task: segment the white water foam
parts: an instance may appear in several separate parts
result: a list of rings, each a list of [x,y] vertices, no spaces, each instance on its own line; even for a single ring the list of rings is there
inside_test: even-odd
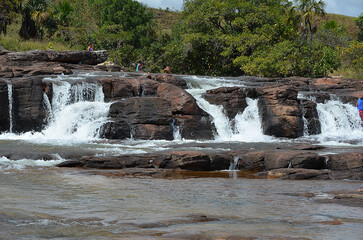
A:
[[[12,94],[13,96],[12,84],[7,84],[8,90],[8,95],[9,111],[9,132],[12,132],[13,130],[13,118],[12,114],[13,110],[13,98]]]
[[[189,87],[187,91],[196,99],[199,106],[213,117],[213,122],[216,128],[217,133],[215,137],[215,141],[232,141],[251,142],[272,141],[273,138],[263,134],[262,130],[261,121],[258,111],[258,100],[254,99],[246,98],[248,107],[242,112],[237,114],[234,120],[234,126],[232,126],[231,122],[223,111],[223,107],[221,106],[211,104],[202,97],[202,94],[208,90],[220,87],[229,87],[236,86],[243,87],[244,85],[242,81],[223,78],[216,78],[198,77],[194,76],[186,79]]]
[[[64,161],[59,155],[55,154],[53,160],[36,160],[28,159],[12,160],[5,157],[4,156],[0,157],[0,169],[3,170],[21,170],[27,167],[45,167],[54,166]]]
[[[328,144],[333,145],[342,144],[347,143],[345,144],[363,145],[363,127],[359,124],[361,123],[360,118],[358,112],[356,108],[350,104],[344,104],[337,100],[331,100],[324,103],[317,103],[317,109],[321,126],[322,133],[317,136],[319,141],[324,144]]]
[[[28,140],[37,143],[43,143],[48,142],[57,144],[58,143],[82,142],[97,139],[98,135],[98,130],[107,119],[108,114],[111,103],[105,103],[102,89],[102,85],[95,82],[89,83],[80,81],[85,80],[81,77],[72,77],[61,75],[54,78],[46,78],[45,80],[52,82],[53,92],[53,97],[51,103],[45,93],[43,97],[43,104],[48,116],[48,124],[42,132],[28,132],[21,134],[4,133],[0,138],[12,140]]]

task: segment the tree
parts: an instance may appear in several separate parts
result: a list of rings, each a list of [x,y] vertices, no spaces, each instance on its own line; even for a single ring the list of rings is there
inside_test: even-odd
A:
[[[280,0],[228,0],[224,1],[212,0],[188,0],[184,2],[184,10],[178,27],[174,29],[171,42],[165,49],[166,59],[174,70],[183,73],[217,75],[242,75],[244,72],[241,58],[246,58],[250,61],[253,61],[253,53],[262,49],[268,49],[268,47],[285,40],[294,39],[297,31],[293,21],[289,21],[286,12],[291,5],[288,1]]]
[[[20,10],[21,15],[22,13],[22,23],[21,28],[19,32],[20,37],[24,39],[37,38],[42,38],[44,32],[42,28],[48,18],[50,14],[49,15],[50,0],[22,0]]]
[[[65,0],[61,1],[57,1],[53,6],[53,12],[52,14],[56,21],[58,25],[65,27],[68,27],[71,21],[71,17],[70,19],[71,14],[74,10],[74,8],[72,4],[71,4],[69,0]]]
[[[362,12],[359,17],[354,21],[356,21],[356,25],[359,27],[360,31],[359,33],[358,31],[358,41],[363,42],[363,12]]]
[[[0,34],[3,33],[4,33],[5,36],[7,32],[7,26],[11,24],[11,23],[15,17],[18,9],[17,9],[19,4],[18,0],[1,0],[0,11]]]
[[[321,0],[318,1],[314,0],[295,0],[296,4],[297,4],[297,8],[301,13],[301,17],[300,30],[302,39],[307,40],[310,35],[310,43],[312,43],[313,35],[316,31],[317,30],[317,26],[313,24],[313,16],[316,15],[325,15],[325,3]]]
[[[147,46],[149,42],[151,37],[153,37],[153,24],[154,16],[152,12],[148,11],[146,6],[134,0],[93,0],[93,5],[95,10],[99,17],[98,25],[101,27],[105,25],[119,25],[122,30],[130,33],[131,35],[130,42],[134,47],[139,48],[143,46]]]

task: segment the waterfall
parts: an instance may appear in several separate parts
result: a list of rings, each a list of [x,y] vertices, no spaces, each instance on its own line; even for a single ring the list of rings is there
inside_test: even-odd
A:
[[[234,86],[244,87],[244,82],[235,79],[219,78],[197,77],[194,76],[185,78],[188,84],[189,89],[187,90],[197,101],[197,103],[201,108],[212,116],[214,124],[216,128],[216,134],[215,139],[218,141],[230,141],[253,142],[270,141],[271,137],[264,135],[262,131],[261,121],[258,109],[258,100],[254,99],[246,98],[247,107],[244,111],[237,114],[233,120],[234,124],[231,124],[231,122],[224,112],[222,106],[211,104],[202,97],[202,94],[208,90],[223,87],[236,87]]]
[[[363,128],[360,123],[361,123],[359,115],[356,107],[350,104],[344,104],[338,100],[330,100],[324,103],[317,103],[317,109],[321,126],[322,133],[319,137],[320,142],[339,143],[346,143],[363,144]]]
[[[87,76],[78,75],[77,77],[59,75],[61,76],[44,78],[44,81],[52,84],[52,100],[44,92],[43,97],[43,105],[47,118],[47,124],[41,132],[28,132],[17,135],[11,135],[11,139],[19,139],[42,143],[63,144],[93,140],[98,137],[100,127],[108,120],[109,107],[112,103],[105,103],[102,86],[96,81],[87,80]],[[12,131],[13,122],[12,117],[11,84],[8,85],[9,97],[10,131]]]
[[[12,132],[13,130],[13,98],[12,94],[13,96],[12,84],[7,84],[8,90],[8,94],[9,110],[9,132]]]
[[[235,118],[235,126],[234,133],[231,138],[231,139],[235,141],[258,142],[267,141],[271,138],[264,135],[262,130],[261,121],[259,114],[258,107],[258,99],[246,98],[247,106],[245,110],[241,113],[237,114]]]
[[[53,89],[52,110],[53,119],[42,133],[46,138],[57,139],[67,139],[82,140],[91,139],[97,136],[99,129],[107,119],[110,103],[103,103],[104,98],[102,90],[102,86],[96,83],[78,83],[73,85],[68,82],[62,81],[58,81],[53,83]]]
[[[237,170],[239,158],[238,156],[235,156],[233,160],[234,161],[230,163],[229,170],[232,171]]]
[[[46,93],[44,91],[43,96],[43,105],[45,109],[47,118],[47,122],[51,122],[53,120],[53,116],[52,107],[48,97]]]
[[[173,130],[173,134],[174,140],[182,140],[179,127],[176,123],[177,120],[174,117],[173,119],[172,126]]]

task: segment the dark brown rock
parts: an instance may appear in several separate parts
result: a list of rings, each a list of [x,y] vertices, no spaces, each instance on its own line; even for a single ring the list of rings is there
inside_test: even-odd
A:
[[[124,120],[128,121],[132,124],[147,124],[166,125],[170,125],[172,122],[171,106],[169,102],[164,99],[156,97],[145,97],[143,98],[133,97],[116,102],[111,105],[109,114],[113,119]]]
[[[234,118],[239,112],[242,113],[247,106],[246,98],[247,96],[247,90],[246,92],[243,88],[237,87],[223,87],[218,89],[208,90],[203,96],[203,98],[207,100],[211,104],[223,106],[223,109],[225,113],[230,120],[234,119]]]
[[[309,135],[313,135],[320,134],[321,132],[321,125],[319,120],[319,116],[317,110],[317,104],[309,100],[300,100],[300,104],[302,111],[303,115],[307,122],[307,127],[308,133]]]
[[[151,140],[172,140],[174,139],[173,134],[173,129],[171,125],[165,125],[145,124],[133,124],[132,127],[132,135],[134,139]]]
[[[175,124],[179,127],[179,131],[182,138],[186,139],[190,139],[209,140],[214,139],[214,135],[215,129],[214,125],[212,124],[212,120],[210,116],[209,115],[205,116],[191,115],[174,115],[176,121]]]
[[[126,98],[137,96],[138,96],[138,86],[135,87],[135,79],[125,78],[120,77],[117,77],[113,78],[102,78],[98,80],[102,85],[103,87],[103,92],[105,97],[105,101],[113,101],[121,99]]]
[[[321,169],[325,168],[325,157],[312,152],[295,150],[278,150],[274,151],[262,151],[252,152],[240,155],[238,163],[237,168],[241,170],[256,171],[262,171],[274,169],[285,168],[296,168],[317,169]]]
[[[57,62],[77,64],[81,63],[86,64],[95,65],[103,62],[107,60],[108,55],[106,51],[92,51],[94,52],[86,51],[57,51],[49,50],[45,51],[35,50],[30,51],[20,52],[11,52],[5,55],[7,61],[20,62]]]
[[[12,81],[13,89],[13,131],[16,132],[39,131],[41,130],[45,121],[46,115],[43,105],[43,86],[41,77],[37,78],[31,77],[33,78],[23,78]]]
[[[177,152],[173,152],[169,153],[167,157],[163,159],[159,167],[162,168],[170,168],[174,169],[176,168],[192,170],[207,171],[211,170],[211,162],[210,157],[206,154],[198,152],[186,151],[181,151]]]
[[[176,86],[169,84],[165,83],[161,83],[157,88],[157,92],[158,96],[169,101],[171,103],[172,109],[172,114],[194,115],[202,115],[207,114],[197,105],[196,101],[189,93],[182,89]]]
[[[288,86],[263,87],[258,89],[260,96],[258,103],[259,109],[259,113],[261,117],[263,132],[267,135],[279,137],[295,138],[299,137],[303,135],[303,126],[302,113],[299,107],[297,99],[297,88],[293,86]]]
[[[155,79],[157,81],[161,83],[168,83],[179,87],[183,89],[185,89],[187,88],[187,84],[185,80],[177,76],[170,74],[157,74],[155,77],[151,76],[151,79]]]
[[[99,136],[100,138],[113,139],[124,139],[131,138],[131,130],[129,124],[125,121],[117,121],[115,122],[109,122],[102,125],[99,132],[100,132]]]
[[[0,104],[1,102],[0,111],[0,132],[7,131],[10,129],[9,107],[8,92],[8,85],[4,80],[0,79]]]
[[[328,165],[330,170],[352,170],[359,171],[363,170],[363,152],[359,153],[343,153],[331,155],[327,156],[329,157]]]

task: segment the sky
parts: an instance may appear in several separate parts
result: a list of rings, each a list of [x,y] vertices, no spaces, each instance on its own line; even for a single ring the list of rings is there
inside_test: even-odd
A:
[[[327,13],[332,13],[344,15],[349,16],[358,17],[363,11],[363,0],[323,0],[326,4],[326,8],[325,9]],[[175,10],[180,11],[182,10],[183,0],[138,0],[138,1],[143,3],[150,7],[155,8],[160,8],[164,9],[168,8],[171,10]]]

